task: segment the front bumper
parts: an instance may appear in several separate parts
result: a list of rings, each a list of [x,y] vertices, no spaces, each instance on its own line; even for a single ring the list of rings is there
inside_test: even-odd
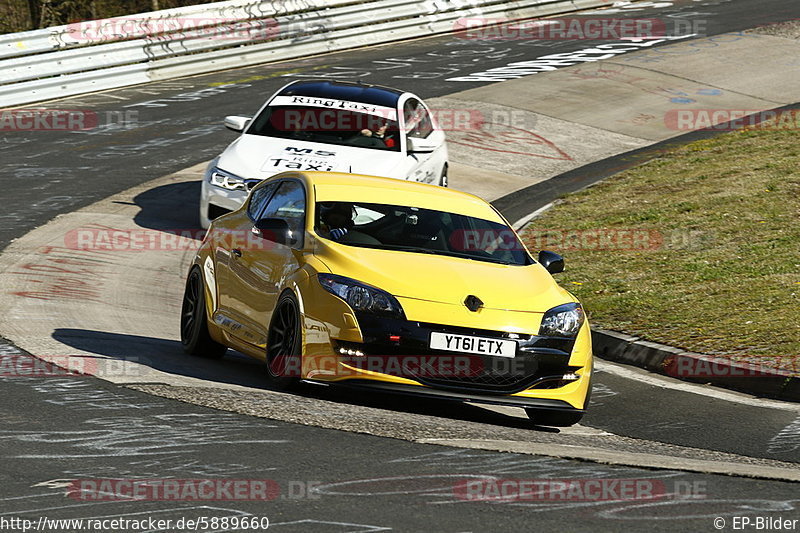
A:
[[[248,197],[249,191],[241,190],[230,190],[215,186],[210,184],[207,179],[204,179],[201,186],[200,213],[200,221],[203,228],[208,228],[212,220],[222,215],[240,208],[244,204]],[[253,181],[258,184],[258,179]],[[248,183],[251,188],[253,186]]]
[[[582,411],[589,391],[592,367],[589,328],[585,324],[576,339],[543,337],[386,318],[357,314],[358,329],[362,338],[348,340],[330,339],[330,347],[334,353],[335,364],[323,369],[316,367],[303,376],[318,381],[334,382],[356,388],[370,387],[387,391],[456,400],[573,411]],[[431,332],[517,341],[517,348],[513,358],[437,350],[429,348]]]

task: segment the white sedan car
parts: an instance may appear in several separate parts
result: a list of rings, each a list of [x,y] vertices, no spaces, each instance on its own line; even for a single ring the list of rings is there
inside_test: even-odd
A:
[[[448,158],[444,132],[439,128],[429,108],[414,94],[384,87],[345,82],[316,80],[291,82],[273,95],[253,118],[230,116],[225,119],[226,128],[243,133],[209,164],[202,184],[200,219],[202,227],[209,228],[210,220],[241,207],[251,188],[265,178],[286,170],[343,172],[380,176],[447,186]]]

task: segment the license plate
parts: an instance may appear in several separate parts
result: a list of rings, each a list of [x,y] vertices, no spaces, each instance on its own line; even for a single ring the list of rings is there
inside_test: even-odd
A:
[[[517,345],[516,341],[444,333],[432,332],[430,339],[430,348],[434,349],[494,356],[501,357],[511,358],[515,357]]]

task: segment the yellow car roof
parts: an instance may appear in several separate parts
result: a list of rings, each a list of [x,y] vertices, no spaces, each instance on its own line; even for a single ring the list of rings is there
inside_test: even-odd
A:
[[[485,200],[470,194],[438,186],[389,178],[342,173],[324,172],[302,172],[310,184],[314,186],[316,201],[341,201],[399,205],[449,212],[505,224],[505,222]]]

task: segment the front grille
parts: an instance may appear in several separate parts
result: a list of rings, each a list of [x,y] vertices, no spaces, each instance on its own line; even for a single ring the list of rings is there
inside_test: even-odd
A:
[[[364,344],[340,343],[342,347],[360,351],[365,355],[348,358],[352,365],[367,370],[412,379],[429,386],[443,389],[493,393],[512,394],[532,387],[547,388],[564,385],[561,379],[564,374],[577,369],[567,365],[575,339],[548,338],[529,335],[515,335],[504,332],[492,331],[399,320],[372,324],[363,315],[358,317],[364,336]],[[430,332],[438,332],[501,339],[515,338],[518,343],[517,353],[514,358],[432,350],[428,345]],[[397,335],[402,339],[398,342],[388,342],[389,335]]]
[[[565,373],[575,370],[566,365],[567,359],[552,362],[550,354],[527,354],[496,366],[495,361],[487,361],[487,365],[482,371],[470,376],[446,376],[440,377],[430,376],[418,377],[417,380],[427,385],[443,388],[458,390],[471,390],[498,393],[510,394],[531,388],[552,388],[556,386],[562,386],[561,378]]]
[[[490,373],[468,378],[450,378],[444,379],[416,378],[422,383],[427,385],[445,389],[462,390],[466,389],[497,393],[502,393],[509,394],[522,391],[528,388],[537,380],[536,376],[519,376],[507,375],[496,373]]]

